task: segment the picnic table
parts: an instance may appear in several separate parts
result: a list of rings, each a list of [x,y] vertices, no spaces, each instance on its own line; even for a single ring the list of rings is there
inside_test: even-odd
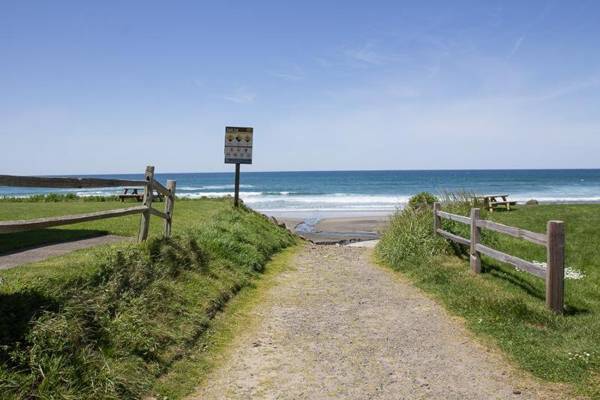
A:
[[[143,201],[144,191],[143,189],[135,188],[124,188],[124,192],[118,196],[123,203],[127,199],[134,199],[139,202]],[[163,197],[159,192],[154,192],[153,198],[159,201],[163,201]]]
[[[484,206],[488,211],[492,212],[500,207],[504,207],[508,211],[510,211],[510,207],[516,205],[517,203],[516,201],[512,201],[508,200],[508,194],[499,194],[494,195],[485,195],[480,197],[483,199]]]

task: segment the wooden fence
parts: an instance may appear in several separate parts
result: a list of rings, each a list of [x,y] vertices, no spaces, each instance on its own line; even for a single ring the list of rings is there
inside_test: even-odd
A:
[[[157,216],[165,220],[164,231],[166,236],[170,236],[175,198],[176,181],[168,179],[166,187],[154,179],[154,166],[147,166],[145,173],[144,180],[131,180],[87,178],[30,177],[20,176],[0,175],[0,186],[58,188],[95,188],[118,187],[144,187],[143,205],[139,206],[82,214],[25,220],[5,221],[0,221],[0,233],[8,233],[32,230],[96,220],[118,217],[135,214],[141,214],[141,220],[138,238],[140,242],[147,239],[151,214]],[[166,198],[164,212],[152,208],[154,190]]]
[[[564,306],[564,270],[565,248],[565,236],[564,223],[560,221],[548,221],[546,234],[537,233],[505,225],[488,220],[480,219],[480,210],[476,208],[471,209],[470,217],[463,216],[441,211],[441,203],[435,203],[433,212],[434,220],[434,232],[450,240],[469,247],[470,265],[473,273],[481,273],[481,254],[502,262],[510,264],[521,270],[545,279],[546,285],[546,306],[556,313],[562,313]],[[499,251],[480,243],[481,229],[486,229],[519,238],[547,248],[547,269],[531,262]],[[470,227],[470,240],[443,230],[441,222],[442,218],[471,226]]]

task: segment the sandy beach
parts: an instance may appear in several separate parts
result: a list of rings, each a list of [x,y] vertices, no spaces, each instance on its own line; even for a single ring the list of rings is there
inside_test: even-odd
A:
[[[328,243],[349,242],[371,240],[378,239],[387,224],[392,213],[386,212],[379,212],[377,213],[354,213],[354,215],[347,213],[337,215],[335,214],[328,214],[324,216],[307,215],[301,216],[290,214],[269,215],[276,218],[278,222],[284,223],[286,227],[304,238],[320,244]]]

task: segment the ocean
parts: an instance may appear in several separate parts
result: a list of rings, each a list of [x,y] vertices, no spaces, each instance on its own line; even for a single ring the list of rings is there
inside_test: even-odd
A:
[[[312,172],[241,172],[241,197],[247,205],[259,211],[272,214],[293,213],[336,212],[354,213],[389,212],[403,206],[413,194],[424,191],[440,194],[446,192],[465,191],[480,194],[509,194],[511,199],[521,202],[533,199],[543,202],[569,203],[574,202],[600,202],[600,169],[587,170],[457,170],[423,171],[334,171]],[[233,191],[233,173],[172,173],[156,175],[158,180],[164,183],[168,178],[177,180],[177,195],[193,198],[205,196],[216,197],[231,195]],[[0,196],[26,196],[43,193],[75,193],[82,196],[114,194],[120,192],[119,188],[82,190],[74,189],[11,188],[0,186]],[[113,177],[125,179],[138,179],[143,176],[139,174],[120,175],[92,175],[96,177]]]

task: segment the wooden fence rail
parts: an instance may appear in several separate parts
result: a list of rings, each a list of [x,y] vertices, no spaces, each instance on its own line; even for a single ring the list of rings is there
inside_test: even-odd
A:
[[[8,175],[0,175],[0,186],[21,187],[63,188],[87,188],[116,187],[131,186],[138,187],[145,186],[146,181],[140,180],[103,179],[99,178],[47,177],[14,176]]]
[[[164,234],[170,237],[175,199],[176,182],[172,180],[167,181],[166,187],[154,179],[154,166],[147,166],[144,180],[130,180],[89,178],[29,177],[5,175],[0,175],[0,186],[58,188],[99,188],[131,186],[136,187],[144,187],[144,198],[143,205],[133,207],[82,214],[25,220],[0,221],[0,233],[9,233],[39,229],[102,219],[112,218],[135,214],[142,214],[138,238],[139,242],[147,239],[151,214],[165,219]],[[152,202],[155,191],[166,197],[164,212],[152,208]]]
[[[441,203],[435,203],[433,208],[434,226],[434,232],[450,240],[469,247],[469,256],[471,269],[475,273],[481,273],[481,254],[502,262],[510,264],[521,270],[545,279],[546,283],[546,306],[556,313],[562,313],[564,308],[564,276],[565,238],[564,223],[560,221],[549,221],[547,225],[547,233],[543,234],[501,224],[488,220],[480,219],[480,210],[476,208],[471,209],[470,217],[462,216],[441,211]],[[481,243],[481,229],[486,229],[528,241],[532,243],[546,247],[547,251],[547,269],[538,265],[520,258],[491,248]],[[442,229],[442,218],[465,224],[470,226],[470,239],[464,238]]]

